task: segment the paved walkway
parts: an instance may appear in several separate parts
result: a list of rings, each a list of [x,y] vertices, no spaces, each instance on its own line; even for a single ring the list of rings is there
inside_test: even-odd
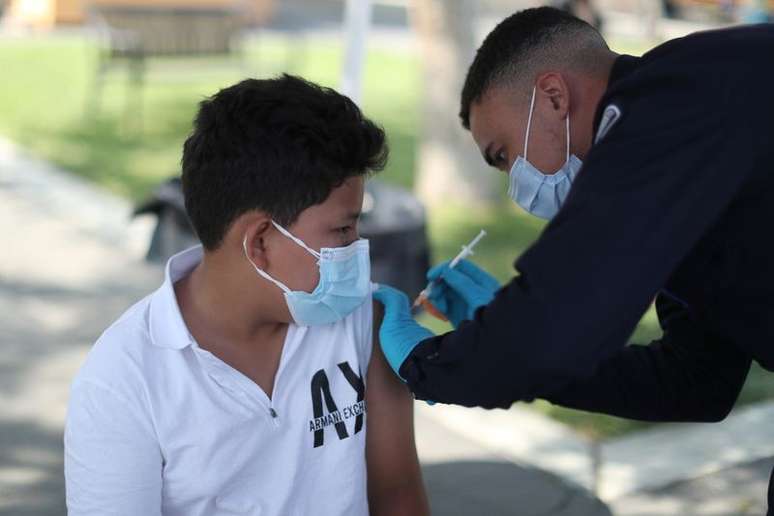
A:
[[[730,467],[692,479],[681,481],[656,489],[641,491],[621,497],[613,501],[610,506],[616,516],[687,516],[698,515],[705,516],[714,515],[732,516],[751,515],[763,516],[766,512],[765,499],[769,475],[774,464],[774,457],[751,462]]]
[[[130,234],[127,229],[129,206],[109,196],[87,196],[91,188],[52,171],[44,164],[26,160],[16,155],[14,149],[0,141],[0,234],[3,240],[0,258],[0,422],[0,513],[18,515],[64,515],[62,465],[62,430],[70,381],[90,346],[109,321],[121,313],[130,301],[140,298],[159,278],[159,272],[137,260],[141,253],[127,245]]]
[[[96,337],[124,309],[160,284],[162,273],[159,267],[145,264],[142,259],[152,221],[129,223],[130,206],[124,201],[26,156],[0,138],[0,234],[4,236],[0,260],[0,392],[0,515],[61,516],[65,514],[62,466],[62,431],[70,382]],[[611,513],[586,491],[554,475],[512,460],[451,429],[420,411],[417,416],[418,445],[434,513],[452,516],[478,514],[496,515],[552,515],[605,516]]]
[[[753,515],[766,513],[766,490],[770,472],[774,464],[774,444],[770,430],[774,425],[774,404],[765,403],[736,410],[725,422],[713,424],[656,425],[651,429],[604,442],[595,447],[565,426],[549,420],[523,406],[517,406],[507,411],[490,411],[450,406],[417,406],[418,416],[428,419],[487,450],[504,460],[531,465],[553,473],[589,490],[594,488],[617,516]]]
[[[572,516],[611,515],[609,509],[585,490],[556,475],[521,461],[515,461],[498,450],[471,439],[428,416],[428,411],[423,409],[424,403],[418,403],[416,414],[416,436],[426,484],[428,488],[433,514],[447,516],[505,516],[509,515],[530,516],[544,515]],[[518,429],[511,428],[512,435],[518,435]]]

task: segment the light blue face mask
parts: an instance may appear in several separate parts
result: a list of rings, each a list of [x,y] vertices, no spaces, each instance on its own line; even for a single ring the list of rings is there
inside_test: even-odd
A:
[[[283,234],[318,259],[319,281],[313,292],[294,291],[256,266],[248,256],[246,236],[243,242],[243,247],[246,256],[258,274],[275,284],[283,291],[288,308],[295,323],[300,326],[314,326],[330,324],[341,320],[365,302],[371,291],[370,280],[369,240],[360,239],[345,247],[333,248],[322,248],[318,253],[277,223],[273,222],[274,226]]]
[[[523,156],[519,156],[512,165],[509,175],[509,181],[508,196],[521,207],[530,213],[540,218],[551,219],[558,211],[569,193],[572,184],[583,162],[576,155],[570,155],[570,136],[569,113],[566,119],[566,129],[567,137],[566,160],[563,166],[554,174],[544,174],[527,160],[527,152],[531,123],[535,100],[536,88],[533,90],[526,132]]]

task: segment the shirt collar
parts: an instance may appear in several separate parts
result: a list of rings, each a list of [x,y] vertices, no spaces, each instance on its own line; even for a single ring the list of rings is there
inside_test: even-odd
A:
[[[593,126],[593,135],[597,134],[602,115],[604,111],[611,99],[612,92],[616,84],[634,72],[639,67],[642,58],[624,54],[616,58],[610,73],[606,90],[599,104],[596,109]]]
[[[625,77],[638,68],[641,58],[629,55],[623,54],[616,58],[616,59],[611,70],[608,83],[608,89],[617,82]]]
[[[193,268],[201,262],[203,254],[202,246],[198,245],[172,256],[168,261],[165,268],[165,279],[161,287],[152,295],[149,311],[149,327],[151,342],[156,346],[171,349],[182,349],[190,345],[193,340],[182,316],[177,300],[174,288],[176,282],[190,273]]]

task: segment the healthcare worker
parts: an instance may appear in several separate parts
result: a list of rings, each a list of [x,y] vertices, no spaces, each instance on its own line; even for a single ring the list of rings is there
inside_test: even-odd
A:
[[[774,25],[761,25],[698,33],[665,43],[639,58],[612,53],[595,28],[552,7],[521,11],[500,23],[486,38],[468,72],[461,99],[461,118],[487,163],[509,174],[509,196],[529,213],[551,220],[534,245],[515,261],[516,276],[502,287],[488,274],[467,261],[452,270],[442,264],[428,273],[437,282],[430,300],[452,321],[456,330],[437,337],[412,319],[407,297],[387,286],[376,295],[386,308],[380,343],[391,365],[419,399],[470,406],[507,407],[516,401],[542,398],[564,406],[650,421],[718,421],[732,409],[753,360],[774,371],[774,52]],[[624,346],[654,297],[664,337],[648,346]]]

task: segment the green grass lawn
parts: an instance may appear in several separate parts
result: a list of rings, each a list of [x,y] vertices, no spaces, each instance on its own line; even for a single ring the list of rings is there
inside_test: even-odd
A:
[[[338,84],[342,49],[332,41],[314,41],[301,46],[300,42],[261,38],[249,41],[243,65],[209,58],[180,61],[152,60],[143,94],[143,130],[131,127],[132,117],[126,117],[127,83],[124,70],[117,70],[108,75],[99,113],[89,115],[97,50],[91,41],[78,36],[49,36],[32,39],[0,39],[0,67],[4,75],[0,88],[0,132],[38,155],[135,201],[147,195],[161,180],[178,173],[180,153],[199,100],[248,75],[266,78],[286,70],[326,85]],[[388,133],[391,149],[391,162],[380,178],[409,188],[413,185],[420,83],[417,57],[403,53],[374,49],[369,54],[364,86],[363,108],[367,115],[381,123]],[[505,282],[513,275],[512,262],[535,239],[542,227],[542,222],[505,203],[487,210],[450,206],[430,212],[430,235],[436,261],[452,256],[483,227],[490,233],[477,249],[475,260]],[[643,427],[641,423],[565,409],[539,401],[532,406],[594,437],[608,437]],[[742,404],[774,397],[774,385],[757,365],[753,370],[742,393]],[[660,335],[655,315],[650,310],[638,327],[632,340],[646,343]],[[619,47],[625,52],[638,53],[644,48],[636,42],[626,42]],[[439,332],[449,327],[424,315],[422,320]]]
[[[67,169],[97,182],[111,190],[137,200],[146,195],[160,180],[177,173],[182,144],[191,126],[191,121],[200,100],[248,75],[259,76],[277,75],[289,61],[294,64],[293,72],[327,85],[337,84],[341,51],[336,45],[316,44],[291,61],[286,60],[287,51],[293,56],[293,45],[286,42],[255,40],[247,47],[246,66],[220,59],[192,59],[184,61],[151,60],[143,95],[142,131],[135,129],[135,115],[126,116],[128,83],[124,68],[118,67],[107,76],[98,114],[87,114],[94,105],[93,94],[96,48],[90,41],[76,37],[51,37],[32,40],[0,40],[0,64],[4,77],[0,91],[0,132],[40,155]],[[413,168],[416,94],[418,89],[416,63],[405,56],[374,52],[369,64],[365,87],[367,91],[364,108],[368,115],[383,123],[388,132],[393,150],[392,159],[383,177],[392,182],[411,186]]]

